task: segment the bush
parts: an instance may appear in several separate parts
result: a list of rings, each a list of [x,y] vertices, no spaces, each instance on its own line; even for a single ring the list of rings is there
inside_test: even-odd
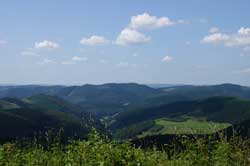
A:
[[[209,141],[200,139],[193,140],[183,139],[182,142],[183,149],[179,150],[175,145],[170,146],[164,150],[159,151],[155,148],[149,149],[145,149],[137,148],[127,142],[121,143],[109,140],[105,137],[101,137],[94,129],[89,136],[89,139],[84,141],[78,140],[72,140],[66,145],[57,142],[53,143],[49,146],[45,146],[38,143],[30,143],[30,145],[23,146],[17,143],[7,143],[1,146],[0,147],[0,165],[3,166],[80,166],[169,166],[167,165],[174,166],[196,165],[209,166],[234,166],[249,165],[250,150],[249,141],[244,141],[239,138],[235,138],[231,140],[222,139]]]

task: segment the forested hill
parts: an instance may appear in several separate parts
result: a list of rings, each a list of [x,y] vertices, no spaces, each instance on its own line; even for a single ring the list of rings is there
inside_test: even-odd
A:
[[[110,115],[114,114],[118,112],[124,111],[136,108],[157,106],[175,102],[178,101],[184,101],[200,99],[204,99],[209,97],[220,96],[229,96],[250,99],[250,88],[238,85],[230,84],[226,84],[207,86],[190,86],[180,85],[157,89],[153,88],[143,85],[132,83],[109,83],[111,84],[95,85],[91,85],[89,84],[81,86],[39,86],[35,85],[19,86],[0,86],[0,98],[9,97],[23,99],[21,98],[25,98],[40,94],[50,95],[59,97],[71,103],[82,107],[86,111],[91,112],[98,115]]]
[[[42,135],[49,130],[53,130],[56,132],[63,128],[65,136],[70,137],[76,136],[79,137],[86,137],[89,129],[88,126],[92,127],[96,126],[98,128],[101,126],[97,119],[92,118],[90,119],[89,113],[88,113],[77,107],[59,98],[51,96],[42,95],[38,95],[23,99],[8,98],[4,98],[0,100],[0,141],[15,139],[17,138],[32,137],[36,134],[40,133],[42,137]]]

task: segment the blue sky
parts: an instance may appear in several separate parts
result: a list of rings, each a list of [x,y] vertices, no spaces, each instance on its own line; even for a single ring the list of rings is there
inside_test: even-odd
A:
[[[4,0],[0,4],[0,84],[64,84],[68,85],[89,83],[96,84],[111,82],[163,83],[182,84],[208,84],[235,83],[250,86],[250,0],[245,0],[203,0],[191,0],[187,1],[179,0],[126,0],[109,0],[103,1],[91,0],[76,0],[72,1],[66,0],[45,0],[41,1],[25,0]]]

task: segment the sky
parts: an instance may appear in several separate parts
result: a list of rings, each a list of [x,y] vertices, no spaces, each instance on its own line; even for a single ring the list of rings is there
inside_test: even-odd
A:
[[[57,84],[65,85],[98,84],[114,82],[120,83],[125,82],[133,82],[146,84],[155,83],[184,84],[193,84],[198,85],[211,84],[232,83],[250,86],[250,0],[190,0],[186,1],[180,0],[107,0],[103,1],[93,0],[44,0],[40,1],[28,0],[2,0],[0,4],[0,84]]]

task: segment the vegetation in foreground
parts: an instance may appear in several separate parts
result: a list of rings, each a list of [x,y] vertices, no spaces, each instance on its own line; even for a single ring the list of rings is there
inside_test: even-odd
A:
[[[0,147],[0,165],[3,166],[42,166],[46,165],[50,166],[76,166],[80,165],[93,166],[166,166],[170,165],[177,166],[193,165],[214,166],[246,166],[250,164],[250,142],[241,140],[240,138],[236,138],[229,140],[224,139],[222,136],[220,140],[214,141],[215,140],[206,141],[202,139],[190,140],[182,137],[181,146],[177,146],[177,144],[167,145],[161,150],[157,150],[156,148],[148,149],[142,149],[134,146],[129,143],[122,143],[110,141],[104,137],[100,137],[94,129],[87,141],[71,141],[66,145],[62,144],[59,139],[53,143],[49,143],[49,139],[46,145],[42,145],[34,141],[25,145],[18,143],[7,143],[1,146]]]

